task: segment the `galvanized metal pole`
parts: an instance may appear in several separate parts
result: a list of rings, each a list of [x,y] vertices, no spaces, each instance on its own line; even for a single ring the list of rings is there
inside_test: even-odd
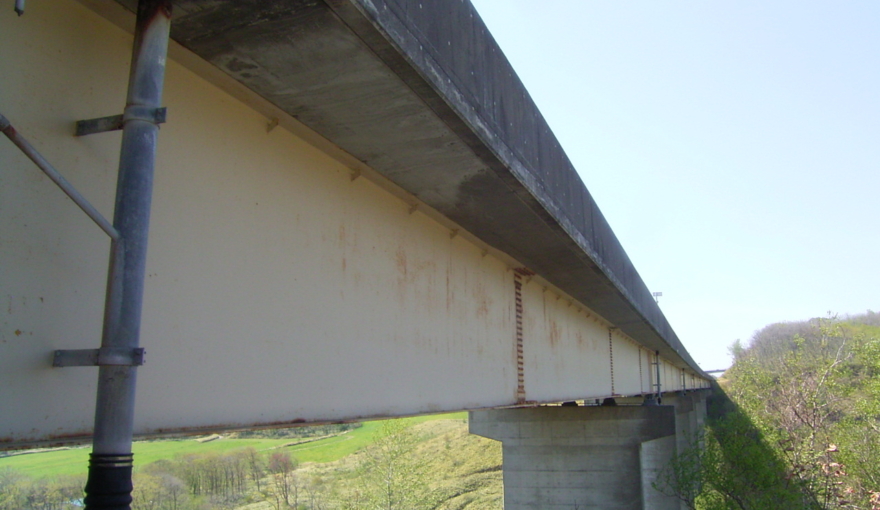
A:
[[[161,103],[171,17],[171,0],[139,0],[137,19],[124,123],[114,218],[114,227],[122,238],[112,244],[102,343],[102,348],[124,350],[138,347],[149,227],[149,222],[158,127],[154,113]],[[129,510],[131,501],[132,444],[135,398],[136,366],[100,366],[99,372],[93,446],[86,489],[85,506],[87,510]]]

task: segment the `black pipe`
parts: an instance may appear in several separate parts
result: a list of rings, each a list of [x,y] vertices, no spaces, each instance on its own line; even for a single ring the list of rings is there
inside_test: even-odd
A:
[[[89,466],[89,477],[85,489],[87,495],[84,500],[85,508],[107,510],[129,510],[132,500],[131,494],[133,489],[132,476],[133,459],[131,455],[113,455],[91,454]]]

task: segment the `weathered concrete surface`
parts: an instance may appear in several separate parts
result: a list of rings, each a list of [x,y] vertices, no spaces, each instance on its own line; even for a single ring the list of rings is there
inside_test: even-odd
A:
[[[234,0],[194,1],[176,1],[172,38],[491,245],[513,257],[583,303],[648,348],[679,364],[699,371],[669,325],[548,126],[472,6],[466,1],[409,2],[404,0],[288,0],[271,2]]]
[[[682,395],[665,396],[663,400],[665,404],[673,405],[676,410],[676,451],[683,452],[696,446],[700,439],[700,434],[704,428],[707,408],[705,392],[693,392]]]
[[[675,410],[673,406],[551,407],[470,412],[470,433],[503,441],[503,457],[505,510],[540,509],[571,509],[636,510],[668,507],[643,505],[644,482],[642,444],[661,438],[671,439],[671,449],[675,448]],[[662,443],[660,450],[650,447],[649,466],[654,473],[670,453],[670,444]]]
[[[668,436],[648,441],[641,444],[640,449],[642,496],[645,510],[681,510],[681,504],[680,500],[655,489],[653,485],[664,473],[664,469],[668,467],[676,452],[677,436]]]

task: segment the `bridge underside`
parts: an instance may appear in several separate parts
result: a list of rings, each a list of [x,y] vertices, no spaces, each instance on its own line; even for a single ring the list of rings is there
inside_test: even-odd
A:
[[[141,343],[147,350],[147,364],[138,370],[137,434],[149,434],[343,420],[653,393],[659,376],[663,392],[706,387],[706,379],[683,349],[526,92],[468,2],[441,3],[316,1],[248,1],[176,2],[165,98],[170,118],[160,134]],[[7,312],[0,329],[0,409],[15,409],[0,416],[0,447],[79,440],[91,434],[96,373],[91,368],[50,368],[53,350],[98,347],[108,248],[101,234],[9,144],[0,144],[3,167],[0,274]],[[0,103],[4,112],[108,217],[112,214],[117,134],[72,138],[69,128],[77,120],[117,113],[124,96],[131,37],[110,24],[130,25],[132,16],[115,2],[62,0],[49,7],[36,2],[20,22],[4,11],[0,39]]]

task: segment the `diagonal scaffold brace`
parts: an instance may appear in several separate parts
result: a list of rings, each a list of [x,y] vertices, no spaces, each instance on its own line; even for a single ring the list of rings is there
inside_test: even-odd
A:
[[[139,338],[154,170],[159,127],[156,112],[160,107],[162,97],[171,19],[171,0],[139,0],[126,107],[123,116],[123,131],[113,225],[120,238],[112,243],[101,348],[101,352],[138,352]],[[97,390],[93,445],[84,500],[86,510],[130,510],[131,501],[133,456],[132,447],[137,363],[100,364]]]

